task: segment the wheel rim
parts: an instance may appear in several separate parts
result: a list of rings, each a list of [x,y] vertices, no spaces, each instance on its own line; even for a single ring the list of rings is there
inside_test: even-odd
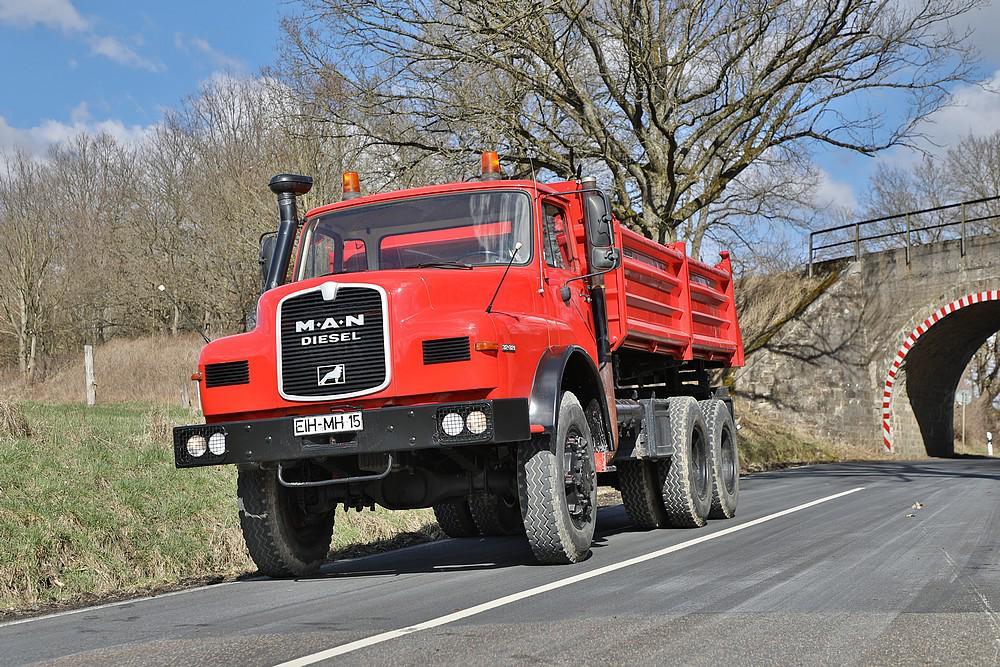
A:
[[[581,528],[590,522],[593,510],[591,499],[593,488],[593,463],[587,455],[588,442],[581,432],[574,426],[568,431],[564,444],[564,479],[566,503],[570,517],[576,527]]]
[[[732,494],[735,490],[738,477],[736,452],[734,442],[731,433],[727,430],[723,430],[721,441],[722,467],[723,479],[725,487],[728,493]]]
[[[698,496],[703,497],[709,487],[709,470],[708,470],[706,441],[700,428],[695,428],[692,437],[692,460],[691,462],[694,486]]]

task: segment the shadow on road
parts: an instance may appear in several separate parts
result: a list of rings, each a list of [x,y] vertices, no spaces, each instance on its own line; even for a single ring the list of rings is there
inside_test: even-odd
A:
[[[967,455],[955,458],[914,461],[858,462],[840,464],[821,464],[761,473],[754,473],[748,477],[754,480],[763,480],[794,477],[855,477],[861,480],[874,477],[908,482],[937,477],[950,478],[975,478],[1000,480],[1000,458],[995,458]]]
[[[325,566],[318,575],[304,580],[389,576],[418,573],[437,573],[444,574],[467,571],[502,569],[521,566],[544,567],[535,561],[523,537],[485,537],[442,540],[414,547],[356,559],[333,562]],[[625,532],[641,532],[632,526],[622,505],[599,508],[597,529],[592,548],[599,549],[606,546],[608,537]]]

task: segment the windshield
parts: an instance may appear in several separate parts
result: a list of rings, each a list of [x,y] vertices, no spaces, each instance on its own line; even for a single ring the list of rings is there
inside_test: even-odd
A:
[[[491,191],[452,194],[414,198],[350,208],[320,216],[308,222],[302,240],[303,248],[300,259],[299,279],[362,271],[421,267],[464,268],[492,265],[505,265],[511,260],[515,245],[519,242],[523,245],[513,256],[513,264],[526,264],[531,257],[531,228],[530,199],[526,193],[515,191]]]

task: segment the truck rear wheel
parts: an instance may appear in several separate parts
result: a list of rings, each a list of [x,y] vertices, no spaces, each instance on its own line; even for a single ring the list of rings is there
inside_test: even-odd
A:
[[[307,513],[300,502],[300,490],[283,487],[278,483],[276,471],[250,467],[240,467],[238,471],[237,490],[240,523],[245,542],[251,557],[261,574],[272,577],[306,576],[315,573],[326,560],[329,554],[336,511],[332,509],[322,513]]]
[[[472,518],[480,533],[487,536],[506,536],[524,534],[524,529],[518,499],[511,496],[504,497],[489,493],[479,493],[469,497],[469,506]]]
[[[576,396],[570,392],[564,392],[560,399],[556,433],[549,437],[539,435],[518,447],[517,474],[520,506],[527,539],[535,558],[542,563],[568,563],[582,561],[589,553],[595,528],[597,490],[593,442],[588,421]]]
[[[656,463],[652,461],[642,460],[625,460],[616,464],[619,488],[626,511],[633,525],[642,529],[664,528],[668,524],[663,501]]]
[[[433,509],[437,522],[442,530],[448,537],[455,538],[473,537],[479,535],[479,530],[474,520],[467,502],[463,500],[433,505]]]
[[[739,485],[739,462],[736,429],[732,414],[724,400],[712,399],[699,402],[706,426],[706,433],[709,444],[710,469],[712,481],[712,497],[709,518],[716,519],[728,519],[735,516],[738,503]]]
[[[668,407],[670,424],[672,456],[658,462],[663,502],[668,523],[674,527],[699,527],[705,525],[711,506],[711,479],[709,453],[710,446],[705,421],[697,401],[692,397],[674,397],[669,399]]]

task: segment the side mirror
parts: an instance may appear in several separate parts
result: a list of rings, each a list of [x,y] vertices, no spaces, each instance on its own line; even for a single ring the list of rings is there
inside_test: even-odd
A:
[[[610,271],[618,267],[620,262],[620,251],[615,247],[612,218],[610,208],[610,204],[605,194],[596,188],[596,182],[593,190],[589,190],[584,193],[584,208],[589,265],[590,271],[595,272],[605,272]]]
[[[277,232],[270,232],[261,235],[259,242],[259,260],[261,276],[261,285],[266,287],[266,282],[270,265],[276,244],[277,236]]]

